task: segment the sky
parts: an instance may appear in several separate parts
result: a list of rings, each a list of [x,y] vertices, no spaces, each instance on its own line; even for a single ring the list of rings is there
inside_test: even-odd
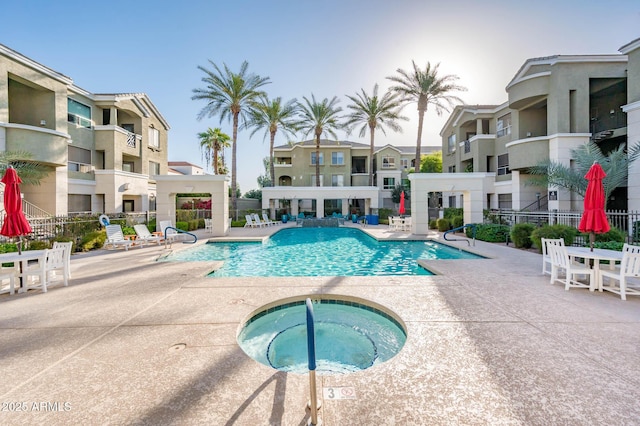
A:
[[[3,3],[0,43],[74,80],[74,84],[92,93],[146,93],[170,125],[168,161],[185,161],[205,167],[197,134],[212,126],[232,136],[232,124],[217,117],[196,119],[205,102],[192,100],[193,89],[205,87],[198,65],[212,70],[211,62],[238,72],[243,61],[249,62],[248,71],[271,80],[264,88],[270,98],[294,99],[338,97],[344,115],[348,110],[349,98],[364,89],[370,95],[376,83],[382,95],[391,84],[387,77],[412,68],[412,60],[421,68],[439,63],[439,75],[455,75],[467,91],[455,93],[466,104],[502,104],[508,100],[505,88],[527,59],[552,55],[619,54],[619,48],[640,37],[640,3],[636,0],[612,0],[605,2],[574,0],[460,0],[449,2],[426,0],[193,0],[112,0],[107,2],[24,0]],[[251,137],[249,130],[238,134],[237,157],[237,180],[242,193],[258,188],[257,177],[266,173],[262,160],[269,155],[269,141],[261,130]],[[376,133],[376,145],[416,146],[418,119],[415,103],[407,105],[402,112],[411,120],[402,123],[403,133]],[[440,132],[448,116],[446,112],[440,117],[430,108],[425,117],[422,146],[441,146]],[[338,132],[339,139],[369,144],[369,136]],[[276,135],[276,146],[287,143],[290,138],[282,134]],[[300,134],[295,140],[308,140],[313,136]],[[225,154],[230,169],[232,154]]]

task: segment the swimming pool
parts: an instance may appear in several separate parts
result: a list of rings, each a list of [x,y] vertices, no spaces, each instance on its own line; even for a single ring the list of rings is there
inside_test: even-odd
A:
[[[343,228],[287,228],[279,231],[264,242],[215,242],[174,253],[162,260],[173,261],[207,261],[220,260],[224,261],[223,267],[210,274],[211,277],[286,276],[357,276],[434,275],[417,264],[417,259],[468,259],[481,257],[468,252],[431,241],[378,241],[358,229],[345,227]]]

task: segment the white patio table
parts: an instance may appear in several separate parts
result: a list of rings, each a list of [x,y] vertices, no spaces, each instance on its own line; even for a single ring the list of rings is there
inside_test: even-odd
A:
[[[589,247],[579,247],[567,246],[566,248],[568,255],[572,258],[579,258],[584,259],[586,264],[586,260],[593,260],[593,268],[595,272],[596,282],[598,290],[602,293],[602,278],[600,272],[600,261],[608,261],[612,269],[615,264],[621,262],[623,254],[622,252],[613,250],[594,248],[592,252]],[[594,291],[595,287],[591,284],[590,291]]]
[[[23,285],[22,281],[23,277],[23,271],[27,270],[29,261],[37,261],[41,264],[38,266],[42,266],[45,261],[46,250],[26,250],[19,254],[18,252],[4,253],[0,254],[0,263],[12,263],[19,262],[20,266],[19,270],[20,272],[18,276],[20,285],[18,290],[19,294],[26,291],[26,285]]]

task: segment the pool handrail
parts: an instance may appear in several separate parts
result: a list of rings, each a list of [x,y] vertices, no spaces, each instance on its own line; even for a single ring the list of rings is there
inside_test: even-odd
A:
[[[170,229],[175,231],[179,233],[182,233],[187,234],[193,237],[193,241],[183,241],[183,243],[193,244],[197,242],[197,237],[195,234],[176,228],[171,226],[167,226],[164,231],[164,233],[165,247],[166,247],[168,240],[169,242],[167,231]]]
[[[309,402],[310,416],[310,425],[318,425],[317,413],[318,409],[315,372],[316,368],[315,336],[314,313],[312,302],[310,298],[306,298],[306,314],[307,336],[308,360],[310,387],[310,398]]]
[[[476,224],[468,224],[461,226],[444,232],[443,237],[444,241],[466,241],[470,247],[472,245],[471,244],[467,238],[466,240],[460,239],[448,239],[447,236],[449,233],[464,229],[465,228],[470,227],[472,228],[472,232],[473,246],[475,246],[475,241],[477,228]]]

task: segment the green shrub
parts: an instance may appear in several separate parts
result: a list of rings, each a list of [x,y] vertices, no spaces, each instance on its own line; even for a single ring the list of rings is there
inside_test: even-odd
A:
[[[437,221],[436,219],[432,219],[429,223],[429,229],[437,229]]]
[[[95,231],[84,235],[81,240],[80,245],[80,249],[84,252],[89,251],[95,249],[99,249],[103,247],[106,240],[106,231]]]
[[[506,225],[494,224],[476,224],[476,239],[481,241],[492,242],[506,242],[510,232],[510,228]],[[470,239],[473,235],[473,228],[471,227],[466,228],[466,234]]]
[[[243,221],[241,220],[237,221],[233,221],[232,220],[231,227],[244,227],[245,223],[246,225],[246,220]]]
[[[189,231],[188,225],[189,226],[188,222],[176,222],[176,229],[178,229],[184,231]]]
[[[463,209],[461,208],[457,208],[449,207],[444,209],[444,212],[443,217],[450,220],[457,216],[463,216]]]
[[[595,242],[620,242],[625,243],[626,236],[624,232],[616,228],[612,227],[609,232],[600,234],[595,234]],[[581,235],[584,235],[585,241],[589,241],[589,233],[585,233]]]
[[[624,242],[613,241],[601,242],[596,242],[598,241],[594,242],[594,248],[605,249],[607,249],[617,251],[622,251],[624,244]]]
[[[453,228],[458,228],[463,226],[464,225],[464,221],[463,216],[454,216],[452,219],[452,224]]]
[[[535,229],[531,234],[531,238],[533,245],[541,251],[541,239],[543,238],[554,239],[563,238],[566,246],[571,246],[573,243],[578,233],[577,229],[571,226],[556,224],[558,225],[546,225]]]
[[[530,237],[532,233],[535,229],[535,225],[528,223],[520,223],[514,225],[511,230],[510,235],[511,240],[513,241],[516,248],[529,248],[533,245]]]
[[[34,241],[30,241],[27,245],[26,249],[29,250],[41,250],[48,249],[51,247],[47,241],[43,241],[35,240]]]
[[[9,253],[16,252],[18,251],[17,247],[15,243],[4,243],[0,244],[0,253]]]
[[[450,224],[449,220],[444,218],[439,218],[441,219],[437,219],[436,224],[438,231],[443,232],[444,232],[450,229]]]

